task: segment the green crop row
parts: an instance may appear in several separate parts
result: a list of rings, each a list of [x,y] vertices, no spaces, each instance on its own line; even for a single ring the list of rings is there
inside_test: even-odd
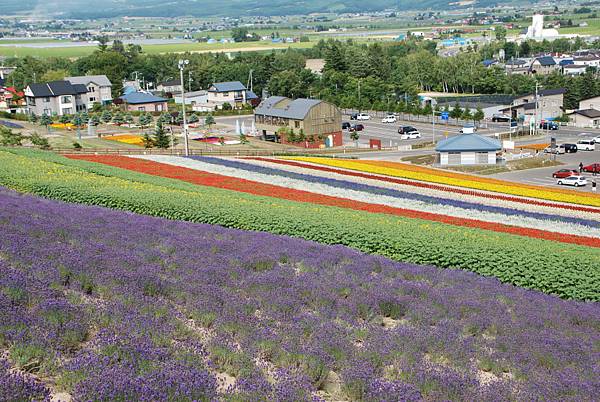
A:
[[[592,248],[444,224],[421,220],[290,201],[195,185],[181,181],[148,175],[94,163],[72,160],[42,151],[15,150],[0,151],[0,184],[20,191],[60,200],[102,206],[165,218],[213,224],[246,230],[262,231],[302,238],[326,244],[342,244],[365,252],[386,256],[398,261],[434,265],[441,268],[466,269],[483,275],[496,277],[502,281],[571,299],[600,301],[600,249]]]

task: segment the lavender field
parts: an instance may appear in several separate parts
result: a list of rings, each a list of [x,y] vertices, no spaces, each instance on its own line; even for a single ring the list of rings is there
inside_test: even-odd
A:
[[[18,194],[0,187],[0,399],[40,401],[51,396],[81,401],[333,400],[373,401],[420,400],[562,400],[593,401],[600,395],[600,304],[565,300],[508,285],[472,273],[403,264],[338,246],[326,246],[293,238],[148,217],[96,207],[69,204]]]

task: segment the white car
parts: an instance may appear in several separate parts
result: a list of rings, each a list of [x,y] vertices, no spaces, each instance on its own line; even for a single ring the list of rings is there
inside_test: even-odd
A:
[[[557,180],[557,184],[560,185],[568,185],[577,187],[582,186],[586,186],[587,184],[587,179],[583,176],[567,176],[569,177],[562,178]]]
[[[595,150],[595,145],[594,141],[590,140],[579,140],[576,145],[578,150],[593,151]]]
[[[590,140],[596,144],[600,143],[600,136],[597,136],[593,138]]]
[[[356,120],[370,120],[370,116],[368,114],[364,113],[360,113],[356,115]]]
[[[395,116],[393,115],[387,115],[387,116],[383,118],[381,122],[384,123],[395,123],[397,120]]]
[[[421,134],[417,131],[412,131],[401,135],[401,140],[413,139],[417,139],[421,138]]]

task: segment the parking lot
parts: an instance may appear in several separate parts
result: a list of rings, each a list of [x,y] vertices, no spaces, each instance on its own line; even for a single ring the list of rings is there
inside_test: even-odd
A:
[[[571,189],[575,189],[575,187],[567,186],[561,186],[557,185],[557,180],[552,177],[552,173],[562,168],[578,170],[579,163],[583,163],[584,166],[594,163],[600,163],[600,145],[597,145],[596,151],[579,151],[575,153],[552,156],[558,161],[564,163],[564,165],[545,168],[541,168],[517,171],[501,173],[489,176],[491,177],[528,184],[542,186]],[[596,177],[590,173],[583,173],[583,176],[587,177],[589,181],[596,180],[600,186],[600,176]],[[578,191],[591,192],[591,183],[584,187],[576,188]]]

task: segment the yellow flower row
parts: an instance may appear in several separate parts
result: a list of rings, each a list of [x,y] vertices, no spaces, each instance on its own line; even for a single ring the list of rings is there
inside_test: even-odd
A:
[[[520,196],[560,202],[594,206],[600,207],[600,197],[594,194],[580,193],[567,190],[550,189],[539,186],[524,185],[506,181],[483,178],[479,179],[475,176],[455,174],[447,175],[442,171],[422,168],[415,170],[409,164],[404,169],[400,163],[393,163],[394,167],[388,166],[392,163],[368,161],[307,157],[290,157],[289,159],[322,165],[382,175],[390,176],[448,185]]]
[[[138,135],[122,134],[124,135],[115,135],[103,137],[104,139],[129,144],[141,146],[144,145],[142,137]]]

